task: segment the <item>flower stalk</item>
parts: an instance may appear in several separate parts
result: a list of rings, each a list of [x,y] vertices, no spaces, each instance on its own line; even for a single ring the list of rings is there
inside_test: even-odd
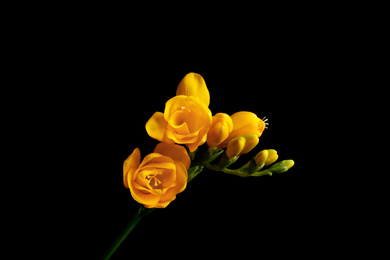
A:
[[[140,221],[141,219],[155,210],[155,208],[148,209],[141,205],[138,211],[130,220],[122,232],[112,244],[103,256],[101,260],[106,260],[110,259],[110,258],[121,244],[127,237],[132,231]]]

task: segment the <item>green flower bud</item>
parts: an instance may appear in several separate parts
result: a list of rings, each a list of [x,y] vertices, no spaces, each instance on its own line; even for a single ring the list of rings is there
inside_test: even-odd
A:
[[[294,161],[292,160],[285,160],[278,163],[277,163],[268,169],[267,171],[274,173],[281,173],[285,172],[289,169],[294,165]]]

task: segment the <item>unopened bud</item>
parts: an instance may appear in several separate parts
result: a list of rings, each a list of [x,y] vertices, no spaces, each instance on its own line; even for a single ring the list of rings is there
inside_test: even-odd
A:
[[[295,162],[292,160],[286,160],[285,166],[286,164],[287,169],[290,169],[293,165],[294,167]]]
[[[241,135],[240,136],[245,138],[246,140],[245,146],[243,150],[242,150],[240,154],[245,154],[249,152],[255,147],[256,147],[259,142],[259,138],[256,134],[250,133]]]
[[[254,157],[254,159],[258,167],[259,166],[264,165],[267,160],[267,159],[269,155],[269,150],[264,150],[260,152]]]
[[[239,136],[230,141],[228,144],[226,152],[227,157],[230,158],[230,159],[239,155],[245,147],[246,141],[245,137]]]
[[[268,150],[268,157],[265,162],[265,166],[267,166],[273,163],[278,159],[278,155],[276,150],[272,149],[268,149],[267,152]]]
[[[215,115],[214,115],[212,119],[212,123],[209,129],[207,136],[207,143],[209,147],[213,147],[217,146],[227,139],[233,128],[233,125],[232,120],[229,115],[228,115],[224,113],[219,113]]]
[[[285,172],[289,169],[294,165],[294,161],[292,160],[285,160],[278,163],[277,163],[267,170],[273,173],[277,173],[276,174]]]

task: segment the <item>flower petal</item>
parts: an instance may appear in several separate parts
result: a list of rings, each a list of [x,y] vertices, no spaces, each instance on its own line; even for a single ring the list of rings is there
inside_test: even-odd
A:
[[[130,187],[131,193],[134,199],[138,202],[145,205],[149,205],[153,207],[154,205],[158,203],[161,197],[161,195],[155,195],[149,192],[145,191],[141,191],[133,187],[133,185],[130,185]]]
[[[233,124],[233,130],[235,130],[243,127],[249,124],[252,124],[257,125],[260,120],[257,116],[257,115],[251,112],[243,111],[233,114],[231,117]]]
[[[187,185],[188,175],[187,171],[185,167],[181,162],[177,161],[175,161],[177,171],[176,172],[177,179],[176,180],[176,186],[173,187],[167,190],[163,196],[161,197],[160,202],[163,204],[167,202],[170,202],[176,198],[176,194],[180,193],[180,192],[184,191]]]
[[[202,138],[199,138],[197,142],[193,143],[187,144],[188,149],[192,152],[194,152],[198,147],[199,146],[203,145],[206,142],[207,138],[207,133],[205,133]]]
[[[157,112],[153,114],[153,115],[148,121],[145,126],[146,130],[150,137],[162,142],[173,143],[173,141],[167,138],[166,135],[166,131],[167,123],[164,118],[164,114],[160,112]]]
[[[210,101],[210,95],[205,82],[203,78],[200,74],[194,73],[188,73],[181,81],[178,86],[176,94],[177,95],[193,96],[198,97],[208,108]]]
[[[128,188],[129,188],[128,183],[128,175],[131,169],[137,169],[140,164],[140,158],[141,156],[139,148],[135,148],[132,154],[124,161],[123,168],[123,182],[125,187]]]
[[[179,161],[188,169],[191,163],[191,161],[185,148],[179,145],[173,144],[160,143],[154,148],[154,153],[158,153],[165,156],[169,157],[174,160]]]

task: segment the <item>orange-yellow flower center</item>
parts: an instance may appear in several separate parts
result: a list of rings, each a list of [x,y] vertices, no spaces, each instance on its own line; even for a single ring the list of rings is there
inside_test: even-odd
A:
[[[148,181],[150,185],[153,189],[161,189],[163,188],[162,181],[157,178],[158,177],[154,175],[154,176],[149,175],[149,176],[146,177],[146,178]]]

